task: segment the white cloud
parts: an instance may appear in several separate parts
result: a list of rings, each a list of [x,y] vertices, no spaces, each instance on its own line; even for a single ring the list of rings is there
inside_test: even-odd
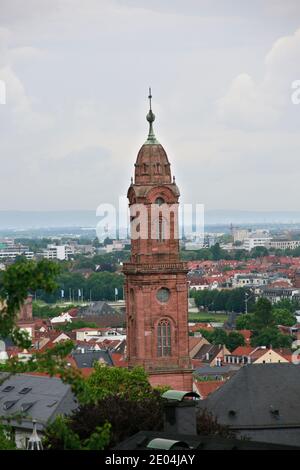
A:
[[[257,84],[249,74],[239,74],[232,82],[228,91],[224,97],[219,100],[218,105],[218,116],[224,123],[229,123],[235,127],[239,127],[244,128],[248,127],[252,128],[269,127],[273,125],[277,120],[279,116],[279,111],[273,103],[267,99],[266,91],[268,92],[262,84]]]
[[[281,38],[275,41],[271,49],[267,54],[265,58],[263,76],[260,80],[256,80],[248,74],[244,73],[239,75],[233,79],[227,92],[217,103],[217,109],[218,115],[222,122],[232,126],[244,128],[248,126],[253,129],[262,128],[270,128],[281,118],[288,108],[290,104],[291,90],[291,85],[294,80],[298,79],[300,75],[299,68],[300,46],[300,28],[292,35]]]
[[[44,113],[37,112],[34,108],[31,98],[27,94],[24,85],[14,71],[10,66],[5,66],[0,69],[0,79],[5,83],[6,91],[6,102],[4,110],[4,119],[7,121],[11,121],[17,132],[26,132],[30,131],[37,132],[51,126],[52,118]]]

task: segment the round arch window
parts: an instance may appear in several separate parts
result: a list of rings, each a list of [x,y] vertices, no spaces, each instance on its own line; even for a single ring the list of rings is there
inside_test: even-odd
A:
[[[162,197],[158,197],[157,199],[156,197],[155,204],[156,204],[160,206],[165,203],[164,199]]]
[[[170,290],[167,288],[161,288],[157,291],[156,296],[158,301],[160,302],[167,303],[170,297]]]

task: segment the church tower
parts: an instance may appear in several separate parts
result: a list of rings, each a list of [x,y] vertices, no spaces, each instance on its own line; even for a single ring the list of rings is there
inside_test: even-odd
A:
[[[129,204],[131,217],[131,257],[129,262],[124,264],[127,325],[127,354],[129,367],[143,366],[150,376],[151,385],[168,385],[177,390],[192,390],[192,378],[188,342],[188,303],[187,264],[179,260],[178,217],[178,202],[180,194],[174,176],[172,180],[170,165],[166,152],[154,135],[153,124],[155,116],[151,110],[151,88],[149,93],[150,109],[146,117],[149,124],[149,136],[138,153],[135,165],[135,174],[128,191]]]

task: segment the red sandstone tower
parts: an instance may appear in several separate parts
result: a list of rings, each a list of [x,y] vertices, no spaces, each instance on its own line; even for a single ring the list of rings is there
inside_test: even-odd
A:
[[[157,141],[153,131],[153,122],[155,118],[151,108],[151,90],[149,92],[150,108],[147,118],[149,125],[149,136],[139,151],[135,165],[135,177],[130,186],[127,194],[131,215],[131,261],[124,264],[127,323],[127,352],[129,367],[143,366],[150,375],[150,380],[153,385],[168,385],[177,390],[192,390],[192,378],[188,342],[188,304],[187,265],[179,260],[178,219],[178,201],[180,193],[173,177],[172,181],[170,166],[167,155],[161,144]],[[138,236],[133,237],[133,225]],[[141,217],[141,213],[147,216],[147,220]]]

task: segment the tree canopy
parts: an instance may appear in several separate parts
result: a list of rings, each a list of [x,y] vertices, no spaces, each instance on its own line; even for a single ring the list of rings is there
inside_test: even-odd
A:
[[[210,311],[227,311],[233,312],[240,313],[245,311],[245,296],[248,290],[244,288],[236,288],[234,289],[227,289],[217,290],[219,289],[210,290],[206,289],[193,292],[193,296],[195,300],[195,304],[199,309],[204,308]],[[249,297],[248,306],[248,310],[251,311],[255,303],[253,297]]]
[[[231,352],[239,346],[245,346],[245,341],[244,337],[241,333],[234,331],[227,333],[222,329],[216,329],[210,332],[210,331],[200,329],[202,336],[208,340],[211,344],[220,345],[225,345],[230,352]]]
[[[282,334],[278,328],[278,325],[292,326],[295,322],[295,316],[288,310],[282,308],[278,310],[277,305],[273,308],[272,304],[266,299],[262,298],[256,302],[254,313],[239,316],[236,321],[236,329],[248,329],[252,331],[251,342],[251,346],[271,346],[275,348],[284,347],[290,347],[292,342],[292,337],[289,335]]]
[[[55,263],[45,260],[37,261],[20,259],[0,273],[0,336],[4,337],[11,336],[15,343],[27,347],[31,344],[28,340],[28,336],[17,328],[15,323],[17,314],[27,297],[29,292],[35,291],[38,289],[42,289],[47,292],[51,291],[56,288],[55,278],[59,272],[59,266]]]

